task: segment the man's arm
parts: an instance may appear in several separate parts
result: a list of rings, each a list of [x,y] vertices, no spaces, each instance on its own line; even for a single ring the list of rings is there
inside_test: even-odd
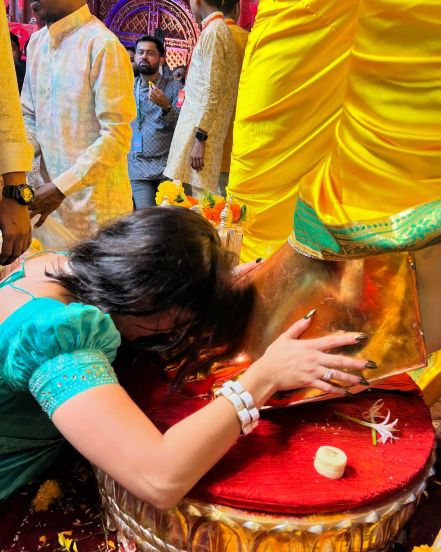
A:
[[[54,179],[53,183],[63,195],[68,195],[86,186],[93,185],[98,181],[106,178],[107,174],[130,150],[131,134],[130,122],[136,118],[136,107],[133,92],[133,71],[127,53],[121,45],[114,41],[108,41],[101,48],[94,57],[92,61],[90,79],[95,97],[95,111],[101,127],[99,139],[95,140],[68,170]]]
[[[173,127],[175,126],[179,116],[180,110],[177,106],[178,98],[179,93],[182,88],[182,84],[178,82],[172,81],[171,86],[170,100],[169,104],[171,108],[167,113],[163,114],[163,118],[169,125]]]
[[[204,88],[199,119],[196,130],[203,139],[197,139],[195,133],[195,139],[190,155],[190,166],[197,171],[203,170],[205,157],[206,140],[210,139],[210,132],[214,120],[220,116],[229,118],[232,113],[218,113],[221,98],[225,93],[225,76],[239,69],[233,64],[237,64],[237,55],[233,49],[234,45],[232,37],[225,36],[224,31],[230,33],[229,29],[218,29],[216,33],[201,36],[201,45],[203,60],[203,68]],[[234,79],[235,86],[237,86],[236,79]]]
[[[3,185],[16,185],[25,183],[25,171],[31,170],[32,164],[32,148],[26,139],[20,105],[18,90],[6,16],[3,3],[0,7],[0,173],[3,177]],[[29,247],[31,237],[31,229],[28,209],[26,205],[21,205],[13,199],[0,198],[0,229],[2,236],[2,242],[0,256],[0,264],[9,264]]]

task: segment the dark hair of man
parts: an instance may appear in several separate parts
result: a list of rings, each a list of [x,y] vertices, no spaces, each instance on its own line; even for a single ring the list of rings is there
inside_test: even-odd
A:
[[[219,10],[221,10],[223,4],[223,0],[204,0],[206,4],[215,7]]]
[[[19,39],[18,36],[11,32],[10,33],[10,38],[11,42],[14,42],[18,49],[21,50],[20,45]]]
[[[137,47],[139,42],[151,42],[155,43],[161,57],[165,57],[165,48],[163,43],[158,39],[152,36],[148,35],[145,35],[136,40],[136,49]]]
[[[125,47],[127,51],[131,51],[135,53],[136,53],[136,49],[135,47],[131,45],[129,45],[125,46]]]
[[[231,14],[239,2],[241,0],[224,0],[221,9],[225,16]]]
[[[177,207],[153,207],[137,211],[100,230],[94,238],[83,242],[73,248],[69,260],[69,270],[47,274],[70,292],[81,303],[98,307],[104,312],[143,316],[174,310],[191,316],[191,323],[166,334],[158,334],[139,339],[133,344],[148,354],[151,362],[177,366],[176,382],[180,382],[187,373],[194,373],[207,365],[208,357],[200,353],[201,349],[219,347],[222,354],[236,352],[241,343],[254,303],[254,287],[234,284],[230,268],[231,255],[221,248],[216,230],[202,216],[188,209]]]

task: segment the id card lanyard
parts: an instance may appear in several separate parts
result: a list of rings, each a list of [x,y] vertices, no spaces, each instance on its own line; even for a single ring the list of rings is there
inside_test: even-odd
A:
[[[143,153],[143,141],[141,129],[144,119],[144,115],[141,114],[140,93],[141,78],[140,76],[135,89],[135,98],[137,110],[137,131],[132,133],[131,148],[131,153]]]
[[[141,110],[140,99],[140,95],[141,77],[139,77],[135,91],[135,97],[137,109],[137,118],[138,132],[141,132],[141,127],[144,121],[144,115],[142,115]]]

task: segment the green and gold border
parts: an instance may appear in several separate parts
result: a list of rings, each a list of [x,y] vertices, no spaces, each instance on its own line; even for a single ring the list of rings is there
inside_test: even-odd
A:
[[[405,250],[415,250],[441,241],[441,199],[436,200],[410,208],[390,217],[355,222],[339,226],[327,225],[322,222],[311,207],[300,199],[298,199],[294,215],[294,228],[289,240],[290,244],[302,254],[321,259],[342,260]]]

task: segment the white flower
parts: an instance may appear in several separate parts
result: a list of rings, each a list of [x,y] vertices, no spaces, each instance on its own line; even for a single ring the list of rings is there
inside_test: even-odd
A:
[[[389,439],[391,442],[395,439],[398,439],[398,437],[394,436],[393,433],[397,429],[395,427],[398,421],[398,418],[392,422],[388,424],[390,417],[390,412],[389,410],[381,423],[377,423],[367,422],[371,428],[376,430],[380,436],[379,442],[385,444]]]
[[[390,439],[392,443],[394,439],[399,439],[393,433],[398,430],[395,427],[398,422],[398,418],[392,422],[389,423],[390,415],[390,411],[388,410],[386,415],[381,414],[381,409],[383,406],[383,400],[379,399],[368,411],[362,414],[364,421],[338,412],[336,412],[336,415],[344,419],[357,423],[366,427],[369,427],[380,435],[379,442],[383,444],[387,443]],[[379,418],[383,418],[381,422],[375,421]],[[376,444],[375,440],[373,444]]]

